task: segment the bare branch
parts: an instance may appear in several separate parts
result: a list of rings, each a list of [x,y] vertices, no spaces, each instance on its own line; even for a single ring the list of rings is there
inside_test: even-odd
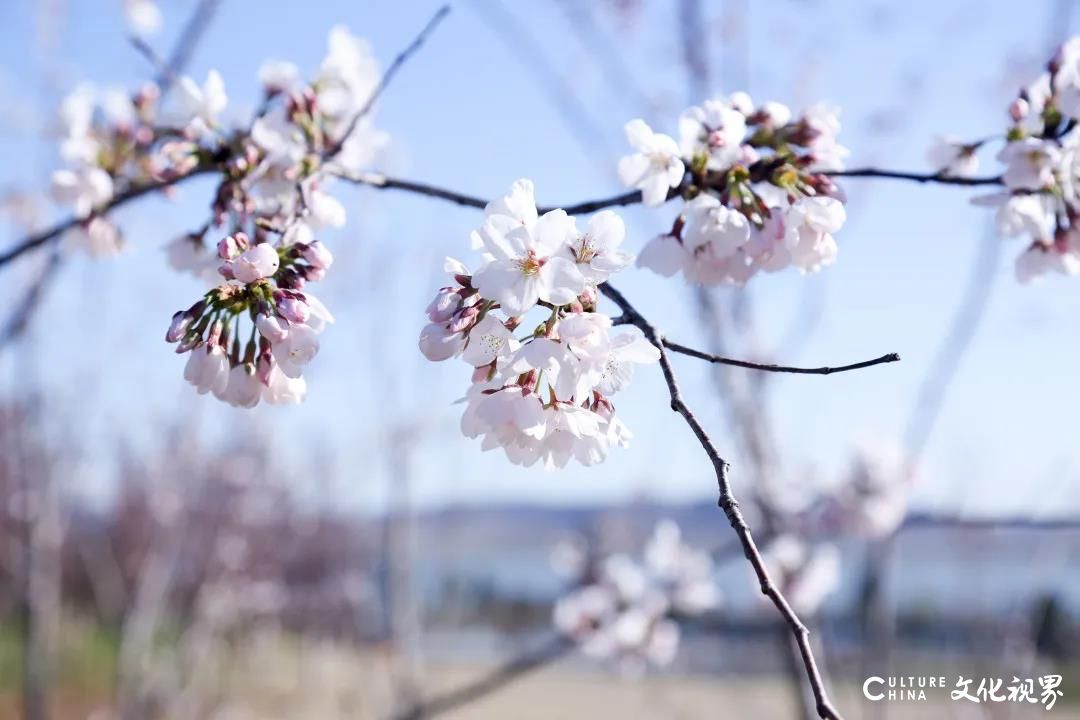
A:
[[[444,200],[460,205],[482,209],[486,206],[488,201],[480,198],[436,187],[428,184],[392,178],[380,173],[371,172],[353,176],[343,175],[338,176],[345,181],[382,190],[398,189],[412,193]]]
[[[162,98],[168,94],[189,63],[193,53],[206,31],[221,0],[201,0],[182,30],[175,46],[167,61],[162,60],[143,38],[133,35],[130,40],[134,48],[144,56],[155,68],[157,72],[155,83],[160,89]]]
[[[36,308],[61,267],[61,254],[57,248],[50,256],[34,281],[27,289],[24,295],[18,303],[0,332],[0,351],[25,331]]]
[[[518,656],[499,666],[482,678],[422,702],[395,717],[394,720],[420,720],[444,714],[494,692],[517,679],[564,657],[577,647],[573,641],[563,636],[559,635],[533,651]]]
[[[783,373],[826,375],[871,367],[876,365],[901,361],[898,353],[889,353],[876,358],[841,366],[805,367],[797,367],[772,364],[757,363],[743,360],[734,359],[701,351],[664,339],[663,344],[668,350],[713,363],[763,371]]]
[[[351,120],[346,130],[339,140],[328,147],[323,157],[332,157],[338,153],[355,130],[358,124],[373,108],[375,103],[400,69],[411,56],[419,50],[429,36],[449,13],[450,5],[443,5],[436,12],[409,45],[397,55],[383,74],[372,93],[358,112]]]
[[[621,293],[608,283],[599,286],[602,293],[616,304],[630,323],[638,327],[660,352],[660,364],[669,392],[672,410],[680,414],[693,432],[713,465],[716,474],[719,494],[718,503],[736,534],[760,584],[761,592],[770,599],[787,624],[793,636],[814,695],[818,715],[824,720],[841,720],[841,716],[830,701],[811,647],[809,631],[771,579],[748,526],[732,493],[728,475],[728,464],[720,455],[715,445],[699,421],[683,400],[662,336],[630,303]]]

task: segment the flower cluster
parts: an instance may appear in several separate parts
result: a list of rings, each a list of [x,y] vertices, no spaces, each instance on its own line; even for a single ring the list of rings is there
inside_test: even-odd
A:
[[[180,79],[179,87],[184,137],[161,148],[171,174],[185,175],[211,158],[223,158],[222,178],[212,206],[212,225],[250,231],[255,223],[276,226],[294,225],[298,217],[309,230],[344,226],[347,214],[342,204],[328,192],[335,177],[366,167],[387,142],[387,136],[374,128],[368,102],[378,82],[379,69],[366,42],[339,25],[329,33],[327,54],[309,84],[302,82],[299,69],[291,63],[273,60],[265,62],[258,73],[265,100],[250,127],[227,134],[220,129],[219,119],[228,102],[221,77],[213,70],[201,86],[189,78]],[[205,277],[218,264],[212,249],[203,244],[205,229],[177,237],[168,247],[169,262],[175,269]]]
[[[714,99],[686,110],[679,122],[680,141],[653,131],[643,120],[635,119],[626,124],[626,136],[636,152],[619,161],[619,175],[626,185],[640,189],[644,205],[655,206],[678,194],[685,202],[670,231],[651,240],[638,258],[638,264],[669,278],[681,271],[689,281],[705,285],[742,284],[760,270],[772,273],[793,265],[806,273],[834,262],[838,250],[833,235],[845,223],[844,196],[825,172],[841,169],[847,150],[836,142],[839,124],[834,110],[821,104],[810,108],[797,118],[781,103],[768,102],[756,108],[745,92]]]
[[[580,230],[575,219],[560,209],[538,214],[531,180],[518,180],[508,195],[487,205],[483,225],[472,235],[473,247],[482,252],[482,265],[473,274],[460,262],[448,258],[445,266],[452,283],[440,289],[426,311],[430,322],[420,333],[419,348],[429,360],[440,361],[459,356],[474,369],[461,425],[465,436],[482,439],[484,450],[500,447],[515,464],[563,467],[572,457],[587,466],[604,460],[611,445],[626,445],[632,435],[616,415],[610,397],[629,383],[634,364],[656,362],[660,352],[634,327],[613,334],[611,318],[597,310],[598,285],[633,260],[620,249],[625,233],[623,221],[612,211],[599,212]],[[543,308],[547,318],[518,337],[514,335],[532,309]]]
[[[97,257],[118,253],[122,246],[120,231],[101,211],[116,193],[135,183],[151,179],[159,172],[155,148],[161,133],[155,128],[159,91],[155,84],[147,84],[132,96],[119,89],[99,89],[89,85],[80,85],[62,101],[59,111],[60,138],[59,153],[65,167],[53,172],[51,180],[52,197],[58,203],[70,208],[80,222],[67,235],[67,241]]]
[[[679,627],[671,616],[695,616],[717,608],[720,603],[720,594],[714,580],[714,566],[708,554],[687,545],[682,539],[678,526],[669,520],[658,524],[646,545],[641,562],[624,554],[610,555],[598,564],[589,581],[558,601],[554,609],[553,622],[560,632],[580,643],[583,651],[591,657],[617,660],[625,671],[638,672],[646,663],[664,667],[674,661],[679,641]]]
[[[995,207],[997,229],[1006,237],[1024,236],[1030,243],[1016,260],[1015,273],[1019,282],[1027,282],[1050,273],[1080,275],[1080,161],[1080,132],[1076,128],[1080,115],[1080,36],[1065,42],[1050,61],[1045,71],[1021,91],[1008,107],[1010,125],[997,158],[1004,166],[1001,178],[1005,190],[973,199],[976,204]],[[958,157],[971,154],[986,141],[964,145],[954,141],[954,151]]]
[[[215,193],[209,221],[200,230],[180,236],[166,248],[171,266],[203,278],[211,277],[217,285],[189,310],[175,314],[166,340],[179,343],[178,352],[192,352],[184,376],[202,393],[209,392],[235,406],[252,407],[262,399],[272,403],[301,402],[306,392],[302,369],[319,351],[318,335],[333,319],[323,305],[304,288],[307,283],[323,279],[334,258],[315,234],[345,225],[345,207],[327,191],[334,177],[369,164],[386,137],[372,128],[368,104],[378,80],[378,69],[367,45],[340,26],[330,32],[328,53],[311,82],[304,84],[295,65],[278,61],[265,62],[259,73],[266,99],[249,128],[226,133],[219,123],[228,101],[221,77],[212,70],[202,86],[187,77],[179,80],[182,135],[162,146],[164,174],[185,175],[212,160],[223,175]],[[212,251],[203,241],[212,226],[229,234]],[[244,316],[250,320],[250,338],[244,344],[240,326]]]
[[[306,382],[302,375],[304,366],[314,358],[319,348],[318,335],[334,320],[323,304],[313,295],[303,291],[306,281],[322,278],[333,259],[320,240],[298,241],[297,233],[285,232],[277,245],[269,241],[266,233],[261,233],[254,243],[241,231],[220,240],[217,253],[223,262],[219,271],[227,282],[207,292],[192,308],[174,314],[165,341],[178,343],[177,353],[191,352],[183,376],[202,394],[209,393],[235,407],[254,407],[261,399],[273,404],[300,403],[306,394]],[[242,341],[241,319],[249,317],[251,328],[246,343]]]

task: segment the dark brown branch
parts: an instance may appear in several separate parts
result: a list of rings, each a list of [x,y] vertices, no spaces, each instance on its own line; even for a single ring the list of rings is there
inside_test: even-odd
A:
[[[745,555],[752,566],[763,594],[770,599],[787,624],[797,645],[806,674],[812,688],[818,714],[824,720],[840,720],[841,716],[830,701],[810,644],[809,631],[771,579],[750,530],[733,495],[728,477],[728,464],[720,455],[715,445],[700,422],[683,400],[662,336],[631,304],[621,293],[607,282],[599,286],[601,292],[618,306],[629,322],[639,328],[660,352],[660,364],[669,392],[671,409],[683,417],[712,463],[717,479],[719,498],[718,503],[738,537]]]
[[[701,351],[664,339],[663,344],[668,350],[713,363],[763,371],[783,373],[826,375],[871,367],[876,365],[900,361],[900,356],[896,353],[889,353],[876,358],[846,365],[839,366],[807,367],[798,367],[759,363],[729,358]]]
[[[447,190],[423,183],[396,179],[377,173],[365,173],[357,176],[340,175],[342,179],[355,184],[366,186],[381,190],[391,190],[395,189],[448,201],[460,205],[482,209],[486,207],[488,200]]]
[[[134,200],[164,188],[179,184],[193,177],[216,171],[216,166],[206,165],[198,168],[190,173],[174,178],[135,184],[114,196],[106,205],[96,211],[96,214],[103,215]],[[65,232],[80,224],[84,219],[72,217],[51,227],[33,234],[0,253],[0,268],[23,254],[57,239]]]
[[[429,36],[449,13],[450,5],[442,5],[407,47],[402,50],[394,59],[380,78],[375,88],[364,104],[351,120],[346,130],[339,140],[328,147],[323,157],[332,157],[338,153],[355,130],[358,124],[373,108],[375,103],[400,69],[421,47]]]
[[[420,720],[437,716],[453,710],[483,697],[499,689],[521,677],[564,657],[574,650],[577,646],[572,640],[560,635],[550,640],[543,645],[532,651],[514,658],[479,679],[440,695],[430,698],[395,716],[394,720]]]
[[[924,184],[929,183],[964,186],[975,186],[1002,185],[1003,181],[1000,176],[975,177],[956,177],[944,175],[940,173],[921,173],[887,170],[867,167],[846,170],[826,171],[820,174],[834,177],[895,179],[912,181]]]

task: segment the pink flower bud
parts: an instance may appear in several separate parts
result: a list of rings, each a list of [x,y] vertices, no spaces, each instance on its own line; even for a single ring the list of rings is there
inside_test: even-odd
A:
[[[289,330],[288,322],[282,317],[265,313],[259,313],[254,320],[257,328],[264,338],[275,344],[283,342],[287,338]]]
[[[236,235],[230,235],[222,239],[218,242],[217,249],[218,256],[223,260],[230,261],[234,259],[247,249],[246,247],[241,247]]]
[[[1029,112],[1030,108],[1028,101],[1023,98],[1016,98],[1009,106],[1009,115],[1014,122],[1019,122],[1026,118]]]
[[[448,330],[455,333],[464,331],[471,327],[475,323],[479,313],[479,309],[475,307],[470,307],[462,311],[452,318],[447,326]]]
[[[433,323],[424,327],[419,338],[419,349],[427,359],[436,362],[443,361],[452,357],[461,352],[464,345],[464,337],[459,334],[450,332],[443,325]]]
[[[435,297],[428,306],[426,311],[429,318],[432,322],[441,323],[449,321],[453,315],[461,305],[461,296],[453,289],[448,287],[440,289]]]
[[[273,356],[269,353],[260,353],[257,360],[256,367],[256,375],[260,383],[269,387],[270,381],[270,376],[274,366]]]
[[[266,243],[262,243],[249,248],[231,262],[232,273],[236,280],[245,283],[250,283],[274,275],[278,270],[280,261],[276,249]]]
[[[187,311],[178,311],[173,316],[168,330],[165,337],[166,342],[171,343],[179,341],[187,332],[195,318]]]
[[[324,270],[329,269],[333,262],[333,256],[323,243],[316,240],[306,246],[302,251],[302,257],[312,266]]]
[[[280,294],[280,296],[275,298],[277,312],[283,317],[291,323],[300,324],[306,323],[311,313],[310,308],[304,300],[288,295]]]
[[[196,333],[192,332],[188,332],[181,339],[176,349],[176,354],[182,354],[198,346],[202,342],[202,338]]]

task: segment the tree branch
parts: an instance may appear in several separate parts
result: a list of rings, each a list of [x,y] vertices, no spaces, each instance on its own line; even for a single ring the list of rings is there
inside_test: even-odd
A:
[[[533,651],[518,656],[499,666],[483,677],[457,688],[423,701],[402,713],[395,716],[393,720],[422,720],[443,714],[481,698],[501,688],[517,679],[542,667],[563,658],[577,647],[576,643],[560,634]]]
[[[788,625],[796,643],[815,698],[818,715],[824,720],[841,720],[841,716],[830,701],[810,645],[809,632],[770,577],[748,526],[732,493],[728,473],[728,464],[720,455],[715,445],[699,421],[683,400],[662,336],[631,304],[621,293],[607,282],[599,286],[600,291],[618,306],[627,320],[641,330],[660,352],[660,365],[669,391],[671,409],[681,415],[696,437],[713,465],[717,479],[719,495],[718,503],[736,534],[760,584],[761,592],[770,599]]]
[[[403,49],[394,59],[380,78],[378,83],[362,107],[351,120],[346,130],[339,140],[327,147],[324,157],[332,157],[338,153],[355,130],[358,124],[373,108],[375,103],[400,69],[409,58],[420,49],[429,36],[449,13],[450,5],[443,5],[435,13],[408,46]]]
[[[939,172],[935,173],[918,173],[865,167],[845,170],[827,171],[820,173],[831,177],[870,178],[907,180],[924,184],[928,183],[963,186],[976,186],[999,185],[1004,184],[1000,176],[974,177],[958,177],[943,175]]]
[[[482,208],[486,205],[486,200],[426,183],[395,178],[376,172],[369,172],[354,176],[339,175],[342,179],[357,185],[363,185],[382,190],[400,190],[438,199],[446,200],[461,205]],[[951,177],[933,173],[924,174],[868,168],[860,168],[851,170],[827,171],[822,174],[834,177],[900,179],[926,184],[930,183],[963,186],[1002,185],[1000,176],[975,178]],[[537,209],[541,214],[560,207],[569,214],[587,214],[608,208],[634,205],[641,202],[641,191],[633,190],[611,196],[569,205],[541,206]],[[685,186],[681,185],[669,190],[668,200],[681,196]]]
[[[188,174],[173,178],[142,183],[134,184],[116,195],[95,213],[103,215],[134,200],[164,188],[179,184],[193,177],[218,170],[216,165],[208,164],[197,168]],[[0,268],[25,253],[57,239],[65,232],[83,222],[86,218],[71,217],[51,227],[28,236],[0,254]]]
[[[799,367],[759,363],[729,358],[697,350],[662,338],[665,348],[672,351],[712,363],[770,372],[801,374],[811,374],[824,375],[861,369],[881,364],[901,361],[898,353],[889,353],[873,359],[840,366],[806,367]]]

